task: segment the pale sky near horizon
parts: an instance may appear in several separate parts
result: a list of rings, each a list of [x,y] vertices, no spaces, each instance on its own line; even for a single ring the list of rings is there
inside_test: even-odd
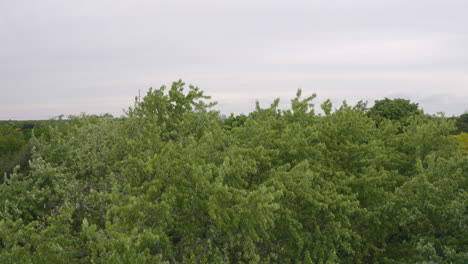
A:
[[[223,113],[247,113],[253,110],[255,100],[259,100],[265,108],[275,98],[280,97],[285,108],[299,87],[305,96],[317,92],[317,104],[330,97],[337,105],[345,98],[351,103],[363,99],[372,104],[374,100],[385,98],[406,98],[418,103],[428,113],[444,112],[448,115],[458,115],[468,110],[468,0],[331,0],[309,1],[287,0],[186,1],[92,0],[69,1],[65,0],[14,1],[0,0],[0,119],[46,119],[63,114],[92,114],[109,113],[118,116],[132,103],[139,90],[143,93],[150,87],[158,87],[181,78],[187,83],[198,86],[219,103],[217,107]]]

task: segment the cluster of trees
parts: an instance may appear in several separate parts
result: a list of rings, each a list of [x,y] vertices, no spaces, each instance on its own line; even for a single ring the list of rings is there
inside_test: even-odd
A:
[[[23,168],[27,166],[30,155],[29,147],[28,142],[31,137],[31,131],[28,129],[23,129],[23,126],[29,127],[26,123],[22,122],[2,121],[4,122],[0,122],[0,175],[8,174],[12,172],[14,167],[18,165]],[[3,179],[0,179],[0,183],[1,183]]]
[[[39,136],[34,134],[29,141],[31,156],[26,169],[16,169],[6,175],[0,190],[0,263],[465,263],[468,259],[468,160],[453,132],[457,130],[456,120],[439,116],[425,115],[416,105],[404,100],[380,100],[370,110],[362,103],[352,106],[345,103],[334,109],[329,100],[321,104],[324,114],[315,114],[313,102],[315,95],[303,98],[299,89],[288,110],[278,109],[279,99],[264,109],[258,104],[251,114],[220,119],[209,98],[197,88],[178,81],[167,87],[149,90],[146,96],[121,118],[106,116],[77,116],[66,122],[50,123]]]
[[[24,171],[28,169],[28,163],[31,158],[31,146],[30,141],[34,134],[39,137],[44,133],[48,131],[47,127],[53,123],[58,124],[65,121],[62,116],[61,116],[53,120],[31,121],[0,121],[0,183],[3,182],[5,174],[9,174],[13,172],[14,168],[18,166],[18,171]]]

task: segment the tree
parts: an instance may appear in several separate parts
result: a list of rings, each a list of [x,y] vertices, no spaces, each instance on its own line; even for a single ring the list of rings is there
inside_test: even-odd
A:
[[[279,98],[266,108],[257,107],[249,114],[221,120],[201,91],[193,87],[184,92],[184,82],[178,81],[169,89],[153,89],[123,117],[81,115],[43,126],[40,135],[31,137],[32,157],[25,171],[16,170],[6,175],[4,183],[0,184],[0,263],[311,263],[464,263],[468,257],[468,234],[466,229],[468,201],[468,159],[458,152],[456,139],[463,141],[464,132],[455,138],[450,133],[454,128],[454,121],[447,118],[416,114],[396,119],[369,117],[364,102],[351,107],[345,103],[333,111],[329,100],[322,105],[325,115],[315,115],[313,101],[315,95],[303,97],[299,90],[288,109],[279,109]]]
[[[0,127],[0,183],[3,182],[3,177],[5,173],[11,173],[16,166],[26,167],[29,156],[29,147],[27,143],[29,137],[22,132],[16,128],[16,124],[12,122],[1,122]]]
[[[457,128],[457,133],[459,133],[463,132],[468,133],[468,113],[465,113],[461,115],[457,118],[456,124]]]
[[[422,111],[418,109],[418,103],[412,103],[408,100],[404,99],[392,99],[386,98],[382,100],[376,100],[374,105],[371,107],[367,113],[369,117],[376,119],[378,121],[384,119],[400,121],[405,121],[408,117],[422,114]]]
[[[460,152],[464,155],[468,155],[468,133],[463,132],[455,136],[459,144]]]

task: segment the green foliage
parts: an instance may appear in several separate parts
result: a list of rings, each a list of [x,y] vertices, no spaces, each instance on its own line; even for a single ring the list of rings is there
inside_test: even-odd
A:
[[[33,136],[40,136],[46,127],[52,123],[57,122],[51,119],[50,121],[0,121],[0,183],[3,183],[4,174],[12,173],[15,167],[19,166],[19,171],[25,171],[28,167],[28,162],[31,158],[31,145],[29,142]]]
[[[457,140],[459,144],[459,148],[462,155],[468,155],[468,133],[463,132],[458,135],[455,135],[455,137]]]
[[[457,130],[458,133],[465,132],[463,133],[468,133],[468,113],[464,113],[458,117],[456,122]]]
[[[235,116],[234,114],[231,114],[229,117],[224,120],[224,122],[226,129],[231,129],[231,128],[243,126],[246,120],[247,120],[247,116],[242,114],[243,115],[239,115]]]
[[[412,103],[408,100],[397,98],[399,99],[392,99],[386,98],[382,100],[376,100],[374,105],[370,108],[368,112],[368,116],[373,118],[379,121],[382,119],[394,120],[399,121],[404,121],[411,116],[418,115],[422,114],[422,111],[418,109],[418,103]]]
[[[3,178],[4,173],[11,173],[16,165],[20,165],[25,166],[29,157],[29,150],[27,142],[28,138],[27,135],[23,134],[14,122],[5,122],[0,124],[0,176]],[[0,184],[2,181],[0,179]]]
[[[292,100],[290,109],[279,110],[279,98],[266,108],[257,107],[250,115],[233,116],[221,121],[218,112],[210,110],[212,105],[199,89],[192,86],[185,93],[183,81],[177,81],[167,91],[165,87],[153,89],[121,118],[107,116],[75,116],[66,121],[51,122],[29,140],[32,154],[27,169],[10,172],[0,186],[0,263],[465,263],[468,258],[468,159],[457,150],[464,134],[456,137],[449,134],[454,130],[454,121],[447,118],[414,114],[400,114],[398,119],[374,115],[377,108],[366,113],[366,105],[361,102],[354,106],[344,104],[333,112],[330,100],[323,103],[324,116],[315,114],[313,100],[315,95],[303,98],[300,89]]]

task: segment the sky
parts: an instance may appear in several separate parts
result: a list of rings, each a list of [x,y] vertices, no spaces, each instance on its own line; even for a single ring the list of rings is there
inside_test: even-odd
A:
[[[11,1],[1,0],[0,5],[0,120],[15,119],[19,120],[48,119],[63,114],[97,114],[110,113],[118,117],[131,105],[140,90],[143,96],[149,87],[157,88],[180,79],[197,86],[219,103],[216,108],[223,113],[248,113],[253,110],[257,99],[265,108],[276,98],[281,98],[281,107],[287,107],[299,87],[304,95],[317,94],[316,104],[330,98],[337,108],[345,98],[351,104],[360,100],[368,101],[371,106],[375,100],[386,98],[405,98],[418,103],[426,113],[435,114],[443,111],[447,116],[460,115],[468,109],[468,0],[306,0],[237,0],[233,1],[213,0],[154,0],[150,1],[134,0],[47,0]]]

